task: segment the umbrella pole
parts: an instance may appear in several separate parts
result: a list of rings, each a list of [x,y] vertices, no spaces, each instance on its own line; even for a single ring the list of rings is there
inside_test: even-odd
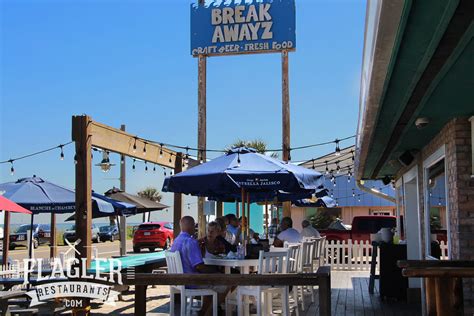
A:
[[[269,221],[268,214],[268,206],[266,198],[265,201],[265,225],[266,239],[268,239],[268,219]]]
[[[247,207],[247,211],[246,226],[247,240],[250,241],[250,233],[249,235],[250,227],[250,194],[251,193],[247,192],[247,201],[246,199]]]
[[[238,219],[239,215],[239,203],[236,199],[235,206],[236,208],[235,213],[235,214]]]
[[[32,212],[31,216],[30,227],[30,232],[29,249],[29,259],[32,259],[33,253],[32,244],[33,246],[33,230],[34,216]]]
[[[243,225],[244,221],[245,209],[245,191],[243,187],[241,190],[241,207],[242,207],[241,211],[242,221],[241,226],[241,230],[242,244],[244,243],[245,225]]]
[[[3,252],[2,263],[5,267],[8,263],[9,242],[10,228],[10,212],[4,210],[4,227],[3,246]]]
[[[56,215],[53,211],[51,214],[51,219],[50,238],[50,258],[55,258],[56,256],[56,247],[57,243],[56,236]]]

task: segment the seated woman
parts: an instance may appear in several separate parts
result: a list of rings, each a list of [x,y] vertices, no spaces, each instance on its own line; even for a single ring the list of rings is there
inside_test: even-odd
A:
[[[217,238],[221,233],[221,227],[217,222],[213,221],[208,224],[206,237],[199,239],[199,243],[201,250],[202,256],[205,258],[212,258],[218,255],[222,254],[226,254],[226,249],[225,245],[221,240]]]
[[[224,244],[225,248],[225,253],[229,253],[230,251],[235,252],[237,251],[237,246],[232,244],[226,239],[228,231],[227,230],[227,226],[225,222],[225,217],[219,217],[214,220],[220,225],[220,233],[218,237],[217,235],[217,239],[221,241]]]

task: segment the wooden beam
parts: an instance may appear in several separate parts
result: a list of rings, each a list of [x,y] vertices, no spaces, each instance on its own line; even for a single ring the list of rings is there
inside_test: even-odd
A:
[[[191,284],[198,285],[220,285],[233,286],[237,285],[242,286],[282,286],[311,285],[316,286],[322,284],[321,280],[328,277],[330,274],[317,272],[318,273],[274,274],[270,275],[266,274],[228,274],[224,275],[220,274],[163,274],[141,273],[135,273],[132,277],[122,274],[122,278],[125,285],[187,285]]]
[[[126,216],[120,216],[118,226],[119,230],[120,248],[120,255],[124,257],[127,253],[127,245],[126,241],[127,237],[127,233]],[[120,190],[126,192],[126,162],[125,155],[121,153],[120,174]],[[119,129],[125,133],[126,127],[123,123]]]
[[[72,140],[75,141],[76,155],[75,154],[76,166],[75,171],[76,183],[75,187],[76,203],[75,219],[76,237],[81,240],[75,249],[80,253],[76,254],[76,259],[86,258],[86,266],[90,268],[91,260],[91,245],[92,205],[92,173],[91,166],[92,162],[91,141],[91,120],[89,116],[84,115],[82,116],[73,116],[72,121]],[[82,309],[78,311],[76,315],[87,315],[90,307],[90,301],[87,299],[82,299]],[[82,275],[82,265],[79,265],[79,271]]]
[[[178,193],[174,193],[173,215],[173,230],[174,238],[175,238],[179,235],[180,231],[180,220],[182,216],[182,194]],[[182,171],[182,153],[177,153],[174,170],[174,174],[177,174]]]
[[[10,239],[10,212],[5,210],[4,211],[4,227],[3,246],[2,255],[3,253],[2,261],[2,265],[6,266],[8,262],[9,249]]]
[[[404,268],[402,271],[402,275],[406,277],[423,277],[454,278],[458,277],[463,278],[474,278],[474,268],[457,268],[445,267],[439,268]]]
[[[290,157],[290,109],[289,86],[289,72],[288,51],[284,50],[281,54],[282,54],[282,136],[283,160],[288,161]],[[291,202],[283,202],[283,217],[291,217]]]
[[[56,214],[53,212],[51,212],[51,222],[50,235],[51,233],[50,240],[50,258],[54,258],[56,257],[57,249],[57,244],[56,231],[57,233],[56,226]]]
[[[198,60],[198,148],[199,150],[198,155],[204,162],[206,159],[206,150],[207,146],[206,141],[207,138],[206,133],[206,85],[207,81],[206,74],[207,63],[206,56],[202,55],[199,55]],[[198,235],[201,237],[205,236],[206,232],[206,218],[204,214],[204,203],[205,199],[199,196],[198,201]],[[200,5],[204,4],[200,0]]]
[[[223,202],[216,202],[216,217],[222,217],[223,215]]]
[[[441,267],[462,268],[474,268],[474,260],[398,260],[397,265],[401,268],[432,268]]]
[[[147,142],[147,141],[134,135],[129,134],[124,131],[91,120],[90,124],[91,146],[97,147],[106,150],[124,155],[151,163],[170,168],[174,168],[174,160],[176,156],[176,152],[159,144]],[[161,159],[160,157],[160,150],[163,152]],[[169,162],[170,156],[171,154],[171,162]]]

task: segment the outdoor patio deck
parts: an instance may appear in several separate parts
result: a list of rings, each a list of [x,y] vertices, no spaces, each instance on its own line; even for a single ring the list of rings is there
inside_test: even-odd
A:
[[[391,302],[381,301],[378,292],[377,281],[376,283],[375,292],[372,296],[368,292],[368,285],[369,275],[367,271],[332,271],[331,289],[332,293],[332,315],[402,315],[406,316],[421,315],[421,310],[419,306],[409,304],[401,302]],[[147,295],[147,315],[168,315],[169,311],[169,290],[168,286],[158,286],[155,288],[149,288]],[[94,315],[133,315],[133,290],[130,294],[124,295],[124,301],[117,302],[117,306],[95,306],[92,311]],[[318,304],[312,304],[306,312],[299,311],[301,316],[309,316],[318,315]],[[176,314],[179,315],[179,309]]]

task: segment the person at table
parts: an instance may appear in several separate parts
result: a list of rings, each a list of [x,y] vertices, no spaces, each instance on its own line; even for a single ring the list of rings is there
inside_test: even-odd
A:
[[[172,252],[179,252],[180,254],[183,268],[183,273],[193,274],[200,273],[215,273],[216,271],[215,267],[206,265],[204,263],[198,241],[192,237],[195,233],[195,220],[190,216],[184,216],[180,221],[180,226],[181,232],[174,241],[170,250]],[[203,286],[187,286],[190,288],[210,288],[218,292],[219,305],[224,302],[226,294],[230,290],[225,286],[217,286],[205,285]],[[209,296],[204,296],[203,305],[199,315],[208,315],[212,310],[212,298]]]
[[[275,247],[282,247],[284,246],[284,242],[293,243],[297,243],[301,242],[301,238],[302,239],[300,234],[296,229],[292,228],[293,224],[292,219],[289,217],[283,217],[280,223],[280,232],[275,239],[273,243],[274,248]]]
[[[276,218],[274,218],[271,220],[271,224],[268,228],[268,237],[272,239],[273,239],[277,236],[279,232],[278,225],[278,219]]]
[[[215,221],[211,221],[207,226],[207,235],[199,240],[200,247],[202,256],[206,258],[214,258],[214,257],[222,254],[226,254],[225,244],[218,238],[221,233],[221,226]]]
[[[217,238],[219,240],[224,244],[225,248],[225,252],[226,254],[230,252],[230,251],[235,252],[237,251],[237,247],[236,245],[232,245],[230,242],[226,240],[227,232],[226,228],[225,217],[219,217],[214,220],[219,224],[220,228],[220,232]]]
[[[243,235],[245,239],[247,236],[247,230],[246,232],[247,224],[247,218],[245,217],[240,217],[239,220],[239,228],[236,237],[237,242],[242,242],[242,226],[244,229],[244,233]],[[250,227],[249,229],[250,243],[253,244],[257,244],[259,239],[259,238],[258,234],[254,232]]]
[[[317,229],[312,226],[308,220],[303,220],[301,224],[303,228],[301,232],[301,237],[304,238],[309,238],[313,237],[315,238],[319,238],[321,237],[320,234]]]
[[[226,236],[226,240],[232,244],[235,245],[239,244],[238,243],[237,234],[239,231],[239,222],[237,218],[234,214],[227,214],[226,216],[228,223],[226,229],[227,233]]]

